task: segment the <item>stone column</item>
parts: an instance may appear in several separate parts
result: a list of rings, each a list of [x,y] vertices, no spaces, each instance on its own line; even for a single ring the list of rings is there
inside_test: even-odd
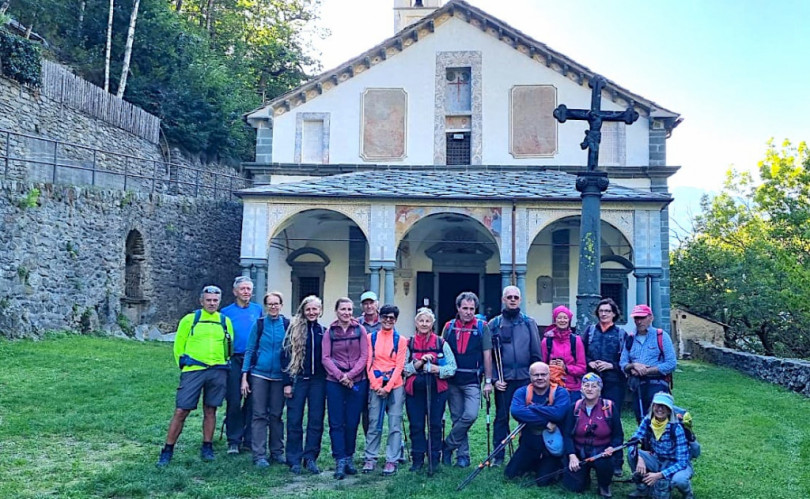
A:
[[[662,312],[661,291],[661,274],[651,274],[650,277],[651,282],[650,285],[650,304],[654,317],[653,325],[658,328],[662,328],[669,329],[668,324],[662,324],[662,319],[664,319]]]
[[[523,306],[525,310],[526,291],[525,293],[526,283],[526,279],[527,265],[521,264],[516,266],[516,286],[519,288],[524,305]]]
[[[602,194],[607,188],[609,184],[607,173],[599,171],[585,171],[577,174],[576,189],[581,193],[582,209],[580,232],[579,262],[577,296],[577,329],[582,330],[594,321],[592,313],[601,298],[600,274],[601,268],[601,200]]]
[[[636,304],[647,304],[647,273],[635,272],[634,275],[636,278]]]
[[[501,282],[501,291],[507,286],[511,285],[511,264],[501,264],[500,268],[502,281]]]
[[[382,265],[377,262],[371,262],[371,265],[369,266],[370,276],[370,290],[377,294],[378,297],[380,297],[380,273]]]
[[[380,303],[394,304],[394,277],[396,262],[389,261],[382,263],[382,267],[385,271],[385,283],[384,288],[385,292],[384,296],[386,301]]]

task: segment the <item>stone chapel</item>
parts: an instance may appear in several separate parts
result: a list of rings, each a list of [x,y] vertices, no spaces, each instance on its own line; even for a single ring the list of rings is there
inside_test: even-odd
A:
[[[315,294],[324,299],[324,322],[332,321],[335,299],[345,295],[357,300],[364,289],[376,290],[382,303],[394,303],[402,310],[397,329],[410,336],[417,307],[430,306],[441,324],[455,315],[454,299],[460,291],[472,290],[481,298],[481,314],[499,314],[502,287],[514,282],[523,292],[523,310],[541,324],[551,324],[551,309],[560,304],[576,307],[581,199],[575,188],[575,173],[585,168],[588,156],[580,147],[587,124],[579,121],[558,125],[551,112],[562,102],[570,108],[589,108],[591,70],[462,0],[394,0],[395,35],[246,115],[247,121],[257,130],[256,161],[246,164],[257,185],[240,193],[244,203],[240,266],[257,282],[257,300],[267,290],[279,290],[286,296],[284,314],[291,315],[304,295]],[[610,174],[610,186],[602,198],[601,291],[620,305],[625,323],[628,309],[638,303],[650,303],[659,326],[669,329],[668,204],[672,201],[666,182],[679,168],[666,163],[666,140],[681,121],[680,115],[609,80],[603,92],[602,109],[622,111],[632,104],[641,118],[631,126],[616,122],[603,124],[599,165]]]

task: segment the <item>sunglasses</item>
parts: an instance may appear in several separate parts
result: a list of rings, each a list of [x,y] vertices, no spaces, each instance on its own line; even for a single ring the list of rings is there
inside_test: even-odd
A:
[[[512,295],[511,295],[504,297],[508,300],[519,300],[520,298],[520,296]]]
[[[207,286],[203,288],[203,293],[210,294],[222,294],[221,289],[215,286]]]
[[[382,321],[396,321],[396,316],[392,315],[384,315],[380,317],[381,322]]]

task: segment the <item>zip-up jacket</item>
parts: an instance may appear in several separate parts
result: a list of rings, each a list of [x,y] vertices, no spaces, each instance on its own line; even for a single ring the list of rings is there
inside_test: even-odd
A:
[[[258,327],[254,325],[249,338],[242,369],[242,373],[249,372],[254,375],[273,380],[282,380],[284,375],[281,356],[283,349],[283,343],[285,335],[285,325],[287,321],[280,315],[274,319],[267,315],[263,319],[263,332],[259,341],[258,349],[254,365],[253,360],[256,347],[256,340],[258,333]]]
[[[505,313],[494,318],[488,323],[493,339],[493,346],[500,349],[502,361],[502,367],[505,381],[526,381],[530,380],[529,367],[532,363],[541,361],[540,339],[537,325],[534,319],[525,315],[518,309],[516,314],[511,318],[512,313]],[[493,378],[497,379],[497,368],[493,374]]]
[[[282,363],[284,370],[284,385],[289,386],[293,385],[297,379],[311,379],[313,378],[322,379],[326,377],[326,371],[322,362],[322,344],[325,331],[322,325],[317,322],[308,322],[305,351],[305,356],[302,365],[302,371],[292,376],[287,370],[290,360],[289,353],[285,350],[282,351]]]
[[[210,367],[225,368],[228,364],[228,354],[229,346],[223,329],[219,312],[209,313],[202,309],[198,323],[192,329],[195,312],[188,314],[182,318],[178,326],[173,348],[175,361],[179,367],[181,356],[186,355],[197,361]],[[183,372],[203,370],[208,367],[200,365],[187,365],[182,368]],[[233,327],[231,320],[226,317],[226,324],[232,337]]]
[[[353,318],[346,330],[342,328],[337,320],[332,323],[323,336],[322,345],[322,357],[323,365],[327,373],[327,381],[337,382],[345,375],[355,383],[366,379],[366,365],[369,352],[369,345],[365,329]]]

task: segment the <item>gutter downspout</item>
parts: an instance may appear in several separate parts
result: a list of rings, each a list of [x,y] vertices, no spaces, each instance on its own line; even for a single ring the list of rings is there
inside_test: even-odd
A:
[[[515,286],[517,285],[516,274],[516,207],[516,202],[514,198],[512,201],[511,226],[511,285]]]

